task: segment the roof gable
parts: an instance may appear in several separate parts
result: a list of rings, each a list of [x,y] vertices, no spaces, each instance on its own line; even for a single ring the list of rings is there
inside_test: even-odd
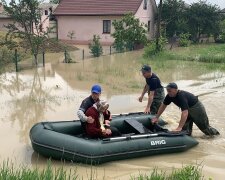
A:
[[[54,13],[56,15],[123,15],[129,12],[134,13],[134,15],[140,6],[143,0],[61,0],[60,4],[59,4]]]

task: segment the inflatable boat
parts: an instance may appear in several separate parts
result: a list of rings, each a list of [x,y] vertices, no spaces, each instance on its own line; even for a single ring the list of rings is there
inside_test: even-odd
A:
[[[79,121],[42,122],[34,125],[30,131],[30,136],[32,147],[37,153],[46,157],[56,159],[89,164],[99,164],[111,161],[159,154],[180,152],[185,151],[197,145],[198,143],[195,139],[185,134],[185,132],[177,133],[172,133],[161,127],[166,123],[162,120],[160,120],[160,126],[151,124],[152,116],[141,113],[131,113],[129,114],[114,115],[112,119],[111,125],[117,128],[123,135],[119,137],[114,137],[102,139],[90,139],[85,136],[81,125]]]

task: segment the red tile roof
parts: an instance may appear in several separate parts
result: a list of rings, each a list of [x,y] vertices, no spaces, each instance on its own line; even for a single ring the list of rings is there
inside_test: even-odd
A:
[[[60,15],[123,15],[129,12],[133,13],[135,14],[142,2],[142,0],[61,0],[60,4],[59,4],[54,13],[54,14],[59,16]]]

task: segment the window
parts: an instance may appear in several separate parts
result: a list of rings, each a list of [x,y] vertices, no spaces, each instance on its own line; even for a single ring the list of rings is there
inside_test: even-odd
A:
[[[105,33],[110,34],[111,32],[111,20],[103,20],[103,33]]]
[[[48,10],[45,10],[45,15],[48,15]]]
[[[147,10],[147,0],[144,0],[143,9],[146,10]]]
[[[148,27],[147,25],[148,29],[148,32],[150,32],[150,21],[148,21]]]

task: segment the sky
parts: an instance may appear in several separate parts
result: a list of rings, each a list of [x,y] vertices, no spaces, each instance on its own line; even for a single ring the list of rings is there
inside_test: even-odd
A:
[[[225,7],[225,0],[207,0],[207,2],[213,5],[217,4],[215,5],[217,5],[222,9],[224,9]],[[190,4],[200,1],[198,0],[183,0],[187,3]],[[156,0],[157,4],[159,1],[160,0]]]

